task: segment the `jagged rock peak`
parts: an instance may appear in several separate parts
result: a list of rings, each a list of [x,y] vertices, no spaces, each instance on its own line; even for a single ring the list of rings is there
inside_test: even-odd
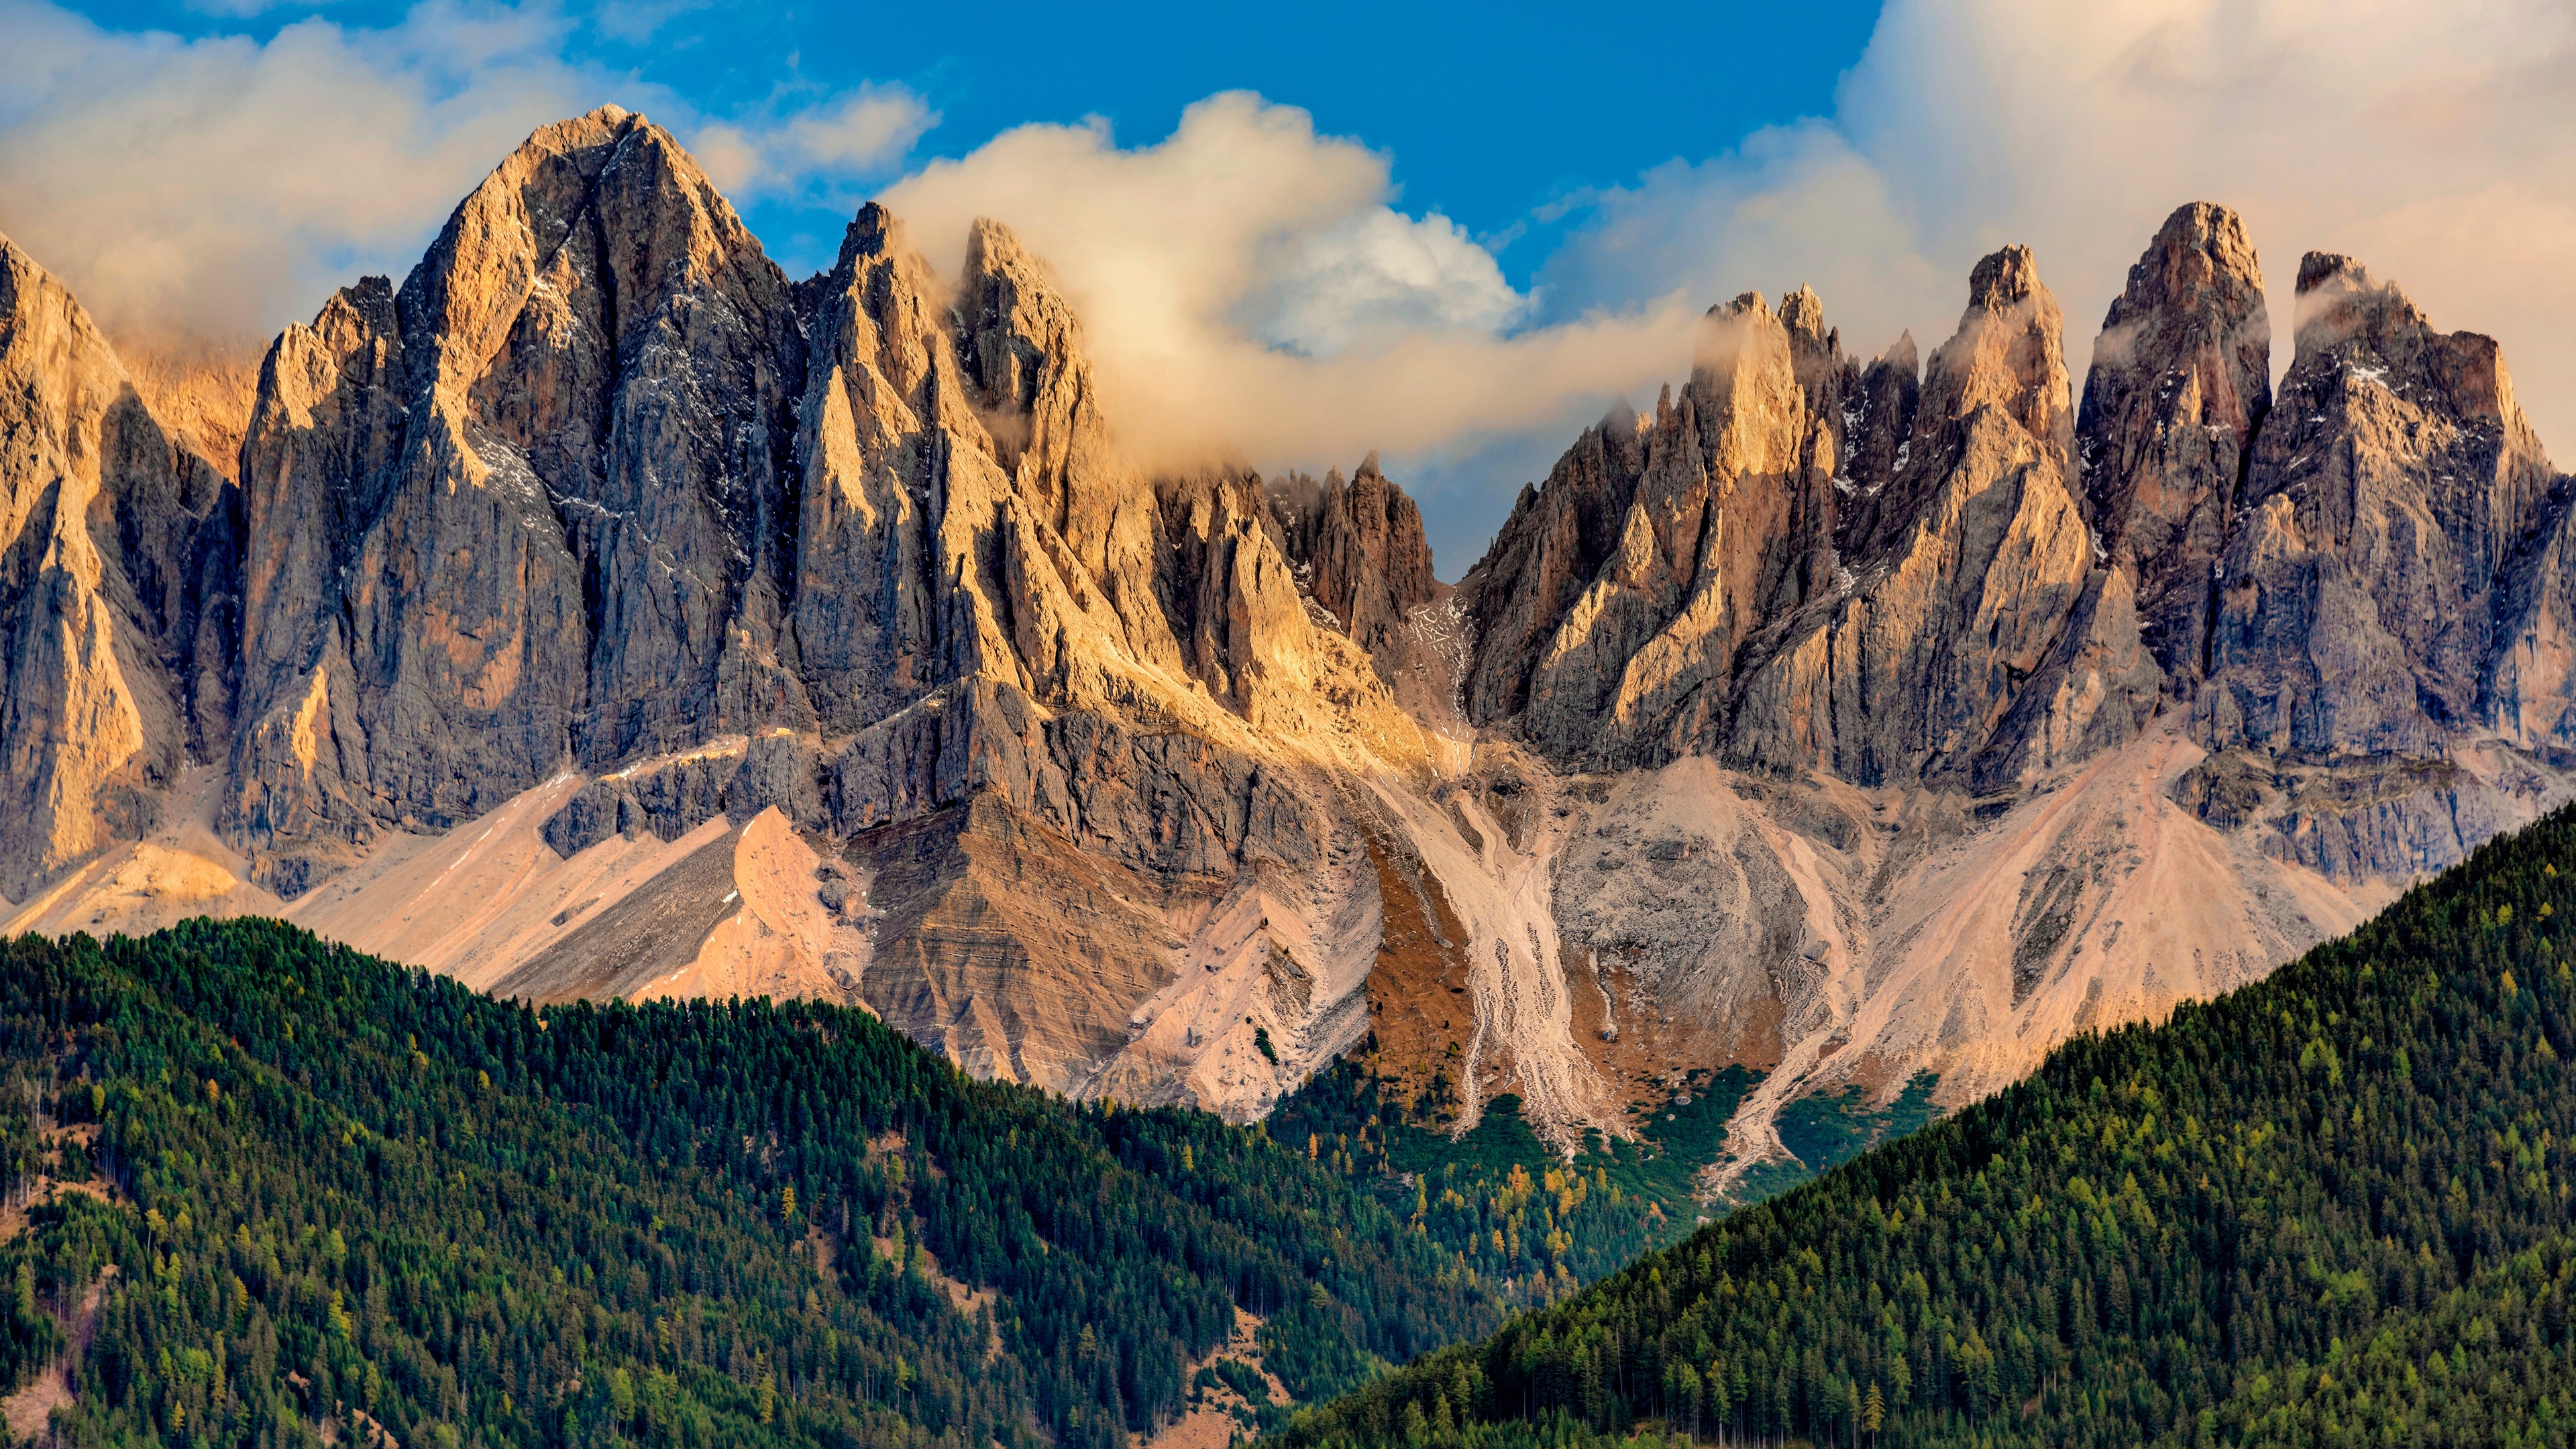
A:
[[[2179,684],[2200,676],[2212,597],[2211,574],[2232,519],[2235,492],[2255,431],[2270,408],[2270,334],[2258,261],[2236,214],[2210,203],[2190,203],[2172,213],[2129,273],[2126,288],[2112,303],[2094,350],[2077,429],[2085,492],[2097,532],[2114,561],[2133,572],[2144,639],[2167,676]]]
[[[2261,284],[2258,257],[2238,215],[2226,207],[2207,202],[2194,202],[2178,207],[2166,220],[2139,261],[2130,270],[2123,294],[2114,301],[2107,326],[2141,310],[2233,307],[2239,310],[2259,309]],[[2249,286],[2255,294],[2251,309],[2236,301]]]
[[[401,291],[403,330],[436,334],[449,368],[477,369],[501,346],[544,267],[560,253],[585,213],[599,215],[620,238],[619,255],[608,263],[622,284],[657,283],[746,259],[775,272],[737,215],[674,136],[641,115],[606,105],[586,115],[538,128],[458,206]],[[619,312],[629,327],[649,324],[621,290]],[[560,286],[561,277],[544,277],[543,285]]]
[[[2211,630],[2212,689],[2197,700],[2195,723],[2208,743],[2315,757],[2390,755],[2439,760],[2480,715],[2518,741],[2554,747],[2559,709],[2536,703],[2564,686],[2534,687],[2535,677],[2563,680],[2566,606],[2553,579],[2566,509],[2551,502],[2556,476],[2516,403],[2497,342],[2478,333],[2441,333],[2402,292],[2347,256],[2311,252],[2300,264],[2296,354],[2252,450]]]
[[[2516,449],[2537,455],[2538,447],[2517,404],[2499,344],[2491,337],[2470,330],[2444,334],[2395,282],[2378,282],[2359,261],[2340,254],[2310,253],[2302,259],[2299,282],[2296,371],[2331,353],[2343,363],[2369,361],[2397,370],[2392,382],[2435,391],[2460,419],[2497,427],[2514,437]]]
[[[873,199],[862,205],[847,224],[835,267],[836,271],[852,268],[860,258],[884,255],[899,248],[900,223],[889,210]]]
[[[2400,337],[2433,333],[2432,321],[2393,283],[2379,283],[2359,260],[2340,254],[2310,252],[2302,258],[2297,284],[2297,345],[2300,355],[2331,350],[2357,338],[2373,352],[2384,351],[2393,334]]]
[[[1802,338],[1812,345],[1822,346],[1826,332],[1822,302],[1812,288],[1803,285],[1784,296],[1779,313],[1780,320],[1793,336]]]
[[[2035,437],[2071,454],[2073,437],[2069,379],[2063,362],[2061,313],[2057,301],[2039,277],[2034,253],[2026,246],[2013,244],[1984,257],[1972,272],[1969,301],[1956,334],[1934,353],[1926,380],[1925,406],[1933,418],[1965,418],[1982,405],[1998,405]]]
[[[1732,320],[1750,315],[1768,318],[1771,314],[1760,291],[1747,291],[1726,302],[1711,306],[1705,316],[1713,320]]]
[[[511,159],[517,161],[530,156],[559,155],[618,138],[652,124],[642,114],[630,112],[612,102],[582,115],[547,124],[534,130]]]
[[[220,741],[229,725],[237,619],[238,489],[147,408],[122,362],[71,293],[7,238],[0,237],[0,479],[0,640],[8,641],[0,662],[0,759],[0,894],[22,898],[117,840],[136,838],[153,825],[185,759]]]
[[[2370,290],[2374,285],[2366,267],[2354,258],[2341,254],[2311,251],[2303,256],[2296,283],[2296,292],[2303,295],[2331,283],[2337,283],[2347,290]]]
[[[958,304],[963,327],[962,359],[977,406],[998,417],[996,440],[1008,463],[1015,463],[1024,444],[1049,485],[1064,487],[1063,471],[1080,441],[1069,430],[1097,433],[1100,427],[1079,321],[1058,291],[1050,270],[1001,223],[979,217],[971,224]],[[1029,435],[1017,436],[1024,422]]]
[[[359,857],[383,828],[437,829],[484,812],[557,770],[567,753],[587,765],[691,743],[710,732],[806,719],[810,708],[774,649],[779,601],[791,586],[789,472],[807,347],[788,282],[675,138],[638,115],[607,109],[538,130],[467,196],[394,296],[378,281],[342,291],[308,327],[289,328],[273,349],[242,456],[246,526],[243,716],[218,825],[248,847],[254,879],[290,898]]]
[[[1980,260],[1973,270],[1970,285],[1970,307],[1994,311],[2006,310],[2046,291],[2039,279],[2034,252],[2028,246],[2014,243],[1988,255]]]

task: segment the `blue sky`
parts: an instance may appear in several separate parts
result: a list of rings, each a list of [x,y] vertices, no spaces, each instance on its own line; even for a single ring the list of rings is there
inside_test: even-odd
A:
[[[1628,183],[1655,164],[1717,153],[1764,124],[1828,112],[1837,78],[1859,56],[1877,12],[1876,0],[1686,4],[1642,18],[1585,22],[1564,4],[1410,8],[1377,2],[1294,6],[1177,4],[776,6],[646,1],[569,9],[564,59],[667,88],[712,116],[795,108],[864,85],[905,87],[940,118],[905,159],[961,156],[1015,125],[1104,117],[1126,142],[1165,137],[1189,104],[1221,91],[1248,90],[1310,112],[1321,132],[1358,138],[1390,155],[1405,210],[1444,212],[1496,251],[1507,276],[1524,287],[1578,209],[1559,209],[1591,188]],[[71,6],[111,29],[267,37],[315,14],[352,29],[392,26],[411,8],[403,4],[279,5],[246,17],[160,0]],[[826,265],[848,212],[774,196],[751,199],[744,215],[775,251]]]
[[[2290,360],[2291,279],[2304,249],[2346,251],[2400,282],[2440,325],[2495,334],[2541,436],[2576,458],[2576,12],[2563,0],[1887,0],[1594,12],[1560,4],[1432,11],[1399,5],[758,8],[675,0],[0,1],[0,224],[116,331],[263,339],[361,272],[403,273],[458,199],[535,125],[615,100],[673,128],[791,272],[823,266],[861,199],[887,199],[934,266],[951,263],[972,215],[1002,219],[1054,265],[1083,320],[1123,442],[1150,466],[1231,457],[1263,469],[1349,467],[1371,449],[1422,502],[1444,578],[1471,565],[1522,484],[1541,478],[1578,430],[1687,373],[1699,311],[1739,292],[1813,285],[1850,350],[1872,356],[1907,329],[1927,348],[1950,333],[1975,259],[2005,242],[2030,243],[2065,310],[2067,359],[2079,380],[2106,305],[2163,216],[2183,201],[2216,200],[2243,213],[2272,287],[2276,369]]]

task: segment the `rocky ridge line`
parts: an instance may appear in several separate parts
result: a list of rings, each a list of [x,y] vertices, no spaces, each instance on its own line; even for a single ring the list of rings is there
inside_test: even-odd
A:
[[[467,199],[406,280],[363,279],[271,348],[232,481],[155,412],[60,288],[11,251],[0,346],[31,443],[0,459],[14,511],[8,747],[28,795],[2,853],[22,927],[99,929],[188,907],[277,912],[522,995],[796,992],[858,999],[977,1073],[1248,1116],[1354,1045],[1417,1089],[1448,1076],[1467,1122],[1508,1089],[1551,1137],[1638,1130],[1623,1112],[1695,1067],[1745,1063],[1771,1072],[1736,1122],[1737,1172],[1780,1149],[1768,1121],[1791,1094],[1940,1073],[1950,1101],[2008,1081],[2055,1040],[2247,980],[2566,790],[2567,495],[2523,423],[2491,341],[2445,333],[2344,258],[2303,265],[2297,360],[2273,401],[2259,269],[2237,218],[2204,204],[2176,211],[2131,273],[2075,402],[2057,306],[2022,247],[1980,262],[1957,330],[1921,363],[1909,337],[1872,360],[1848,354],[1810,291],[1712,308],[1689,377],[1651,410],[1587,429],[1454,592],[1432,577],[1418,510],[1369,458],[1347,478],[1138,471],[1120,452],[1070,306],[1006,227],[977,222],[958,278],[935,276],[881,207],[861,209],[830,272],[790,283],[668,133],[614,107],[540,130]]]

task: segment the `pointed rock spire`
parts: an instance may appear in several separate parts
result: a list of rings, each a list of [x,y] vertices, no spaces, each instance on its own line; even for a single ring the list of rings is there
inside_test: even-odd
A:
[[[537,131],[466,198],[388,305],[379,288],[352,288],[278,341],[243,450],[249,557],[243,714],[223,824],[249,845],[255,879],[291,897],[358,858],[384,828],[435,828],[482,813],[575,760],[599,762],[700,740],[711,728],[810,718],[810,706],[776,650],[793,564],[785,548],[797,403],[804,391],[805,343],[788,283],[675,139],[640,116],[606,108]]]
[[[2194,202],[2173,211],[2128,276],[2095,344],[2078,421],[2078,448],[2087,503],[2107,554],[2131,573],[2147,645],[2168,677],[2180,684],[2200,677],[2219,556],[2231,524],[2238,484],[2258,427],[2271,407],[2270,334],[2259,264],[2239,218],[2224,207]]]

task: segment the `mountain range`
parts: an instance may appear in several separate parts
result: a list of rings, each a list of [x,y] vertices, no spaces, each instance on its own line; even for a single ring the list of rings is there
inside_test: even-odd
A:
[[[1252,1119],[1344,1055],[1462,1132],[1506,1096],[1551,1144],[1628,1139],[1718,1069],[1758,1072],[1701,1187],[1720,1194],[1791,1154],[1775,1123],[1800,1098],[1976,1100],[2025,1075],[2056,1043],[2250,982],[2570,794],[2576,697],[2569,482],[2546,461],[2491,339],[2447,332],[2353,258],[2306,255],[2281,377],[2255,249],[2231,211],[2184,205],[2149,240],[2074,386],[2058,306],[2023,247],[1978,262],[1953,336],[1855,354],[1806,289],[1711,308],[1686,381],[1583,432],[1454,589],[1434,578],[1418,508],[1372,459],[1319,480],[1219,461],[1173,473],[1132,462],[1059,282],[1002,224],[976,223],[958,276],[938,276],[881,206],[859,211],[829,272],[790,279],[667,131],[610,106],[538,131],[461,204],[406,279],[364,278],[273,342],[245,399],[199,369],[116,346],[32,258],[0,241],[0,669],[6,670],[0,876],[11,932],[140,931],[198,915],[268,915],[523,999],[798,996],[859,1005],[978,1076]]]

